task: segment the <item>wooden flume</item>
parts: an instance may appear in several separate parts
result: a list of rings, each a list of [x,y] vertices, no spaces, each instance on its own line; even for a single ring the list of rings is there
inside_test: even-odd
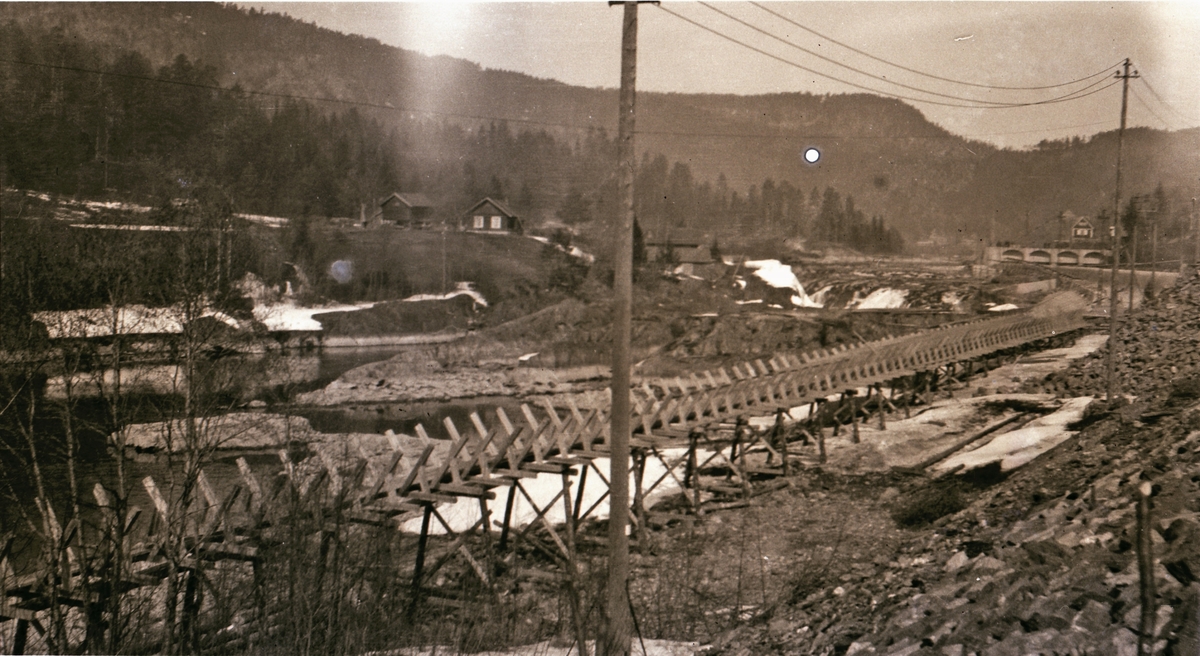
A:
[[[391,451],[384,455],[361,453],[339,459],[325,456],[294,464],[285,450],[279,453],[281,472],[267,485],[239,458],[240,480],[220,499],[202,471],[185,517],[184,540],[166,540],[172,502],[150,476],[142,482],[153,504],[153,520],[138,542],[132,538],[142,510],[130,508],[122,551],[128,559],[122,589],[160,585],[172,567],[185,578],[182,625],[196,626],[203,563],[230,560],[249,563],[256,572],[260,540],[287,519],[288,510],[320,501],[323,534],[334,535],[352,523],[394,530],[411,519],[422,518],[410,582],[410,614],[423,602],[457,606],[459,602],[430,588],[437,572],[453,559],[461,559],[485,587],[493,584],[485,551],[504,553],[515,543],[527,544],[558,564],[558,579],[577,586],[577,532],[607,498],[608,470],[594,461],[607,455],[609,406],[582,408],[569,395],[557,406],[546,399],[521,405],[513,418],[498,406],[484,416],[473,412],[469,427],[444,419],[448,440],[433,440],[420,425],[413,436],[388,435]],[[791,430],[798,438],[818,443],[820,461],[825,460],[824,423],[856,422],[860,412],[878,412],[881,427],[899,387],[905,412],[943,380],[973,374],[977,358],[1069,332],[1084,326],[1077,297],[1057,295],[1032,311],[971,322],[903,336],[798,354],[786,353],[677,377],[643,381],[632,389],[633,496],[629,514],[633,535],[640,539],[653,517],[644,506],[646,498],[670,479],[682,489],[687,514],[706,513],[702,492],[734,501],[708,502],[715,509],[778,487],[770,478],[792,472],[782,414],[788,408],[810,404],[809,419]],[[67,591],[83,587],[79,570],[14,575],[7,563],[8,539],[0,545],[0,622],[16,621],[14,652],[20,654],[29,628],[44,631],[36,616],[49,602],[39,591],[52,579]],[[462,499],[479,504],[480,518],[470,529],[456,531],[437,506]],[[548,502],[540,505],[522,482],[543,474],[557,476],[562,489]],[[533,508],[535,518],[523,527],[513,526],[513,507],[518,497]],[[58,594],[59,604],[101,608],[106,600]],[[776,416],[776,428],[762,433],[748,429],[746,417]],[[109,493],[96,486],[97,504],[113,522]],[[600,499],[583,508],[587,484],[603,486]],[[765,451],[778,467],[751,464],[747,454]],[[546,516],[559,503],[568,521],[557,527]],[[724,470],[724,482],[702,482],[700,471]],[[646,466],[651,459],[661,463],[664,473],[648,481]],[[435,521],[447,534],[434,548],[430,537]],[[844,395],[832,413],[825,411],[827,396]],[[503,510],[497,514],[489,503],[504,495]],[[865,398],[846,397],[846,392],[866,388]],[[893,390],[892,400],[884,397],[883,383]],[[546,541],[532,539],[533,532],[544,532]],[[524,572],[535,579],[548,574]]]

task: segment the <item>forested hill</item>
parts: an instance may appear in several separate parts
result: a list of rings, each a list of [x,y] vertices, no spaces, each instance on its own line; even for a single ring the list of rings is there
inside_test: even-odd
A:
[[[321,102],[294,104],[267,96],[243,96],[238,132],[210,117],[196,141],[211,150],[213,138],[252,140],[212,154],[224,168],[211,176],[236,187],[254,211],[348,215],[376,195],[395,187],[431,193],[449,213],[482,192],[503,195],[533,222],[556,218],[583,220],[609,212],[612,143],[616,114],[616,90],[581,88],[510,72],[489,70],[450,57],[429,57],[274,14],[215,4],[149,3],[20,3],[0,3],[0,26],[8,25],[9,44],[0,44],[5,59],[94,68],[125,64],[130,71],[246,90],[363,102],[357,107]],[[987,219],[996,217],[1000,233],[1015,237],[1027,224],[1041,225],[1065,211],[1092,216],[1110,203],[1115,159],[1115,133],[1023,151],[1004,150],[951,135],[904,102],[863,94],[820,96],[799,92],[758,96],[639,93],[638,147],[652,156],[644,160],[642,220],[704,229],[735,224],[752,230],[761,221],[794,224],[793,232],[806,233],[821,203],[819,191],[830,187],[853,199],[858,211],[882,218],[914,240],[932,231],[986,234]],[[1151,192],[1161,183],[1176,213],[1200,192],[1195,174],[1200,167],[1200,129],[1176,134],[1136,129],[1127,135],[1126,195]],[[120,122],[92,96],[93,116],[77,119],[79,158],[118,160],[113,149],[126,148],[96,124]],[[0,62],[8,87],[23,92],[35,72]],[[35,82],[53,102],[66,74],[42,71]],[[819,167],[805,166],[799,152],[807,145],[820,145],[825,155]],[[104,83],[82,75],[70,79],[99,96]],[[308,146],[279,154],[272,149],[294,137]],[[137,157],[151,150],[160,163],[170,149],[146,144]],[[250,105],[266,113],[252,120],[243,114]],[[128,139],[147,138],[143,130],[128,127]],[[281,105],[294,116],[278,126]],[[7,119],[18,122],[26,109],[18,108]],[[112,170],[101,186],[114,187]]]

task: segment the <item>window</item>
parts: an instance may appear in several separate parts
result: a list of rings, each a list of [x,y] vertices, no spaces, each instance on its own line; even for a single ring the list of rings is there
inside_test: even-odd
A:
[[[482,215],[475,215],[473,218],[473,229],[483,229],[485,226],[485,217]]]
[[[499,230],[503,229],[503,217],[498,215],[492,215],[491,218],[491,223],[490,228],[493,230]]]

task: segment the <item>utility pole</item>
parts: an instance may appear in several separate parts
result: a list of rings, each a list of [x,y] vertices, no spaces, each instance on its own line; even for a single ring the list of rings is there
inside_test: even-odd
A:
[[[1196,204],[1197,198],[1192,196],[1191,200],[1192,208],[1191,216],[1193,228],[1193,234],[1194,250],[1192,263],[1194,268],[1200,266],[1200,226],[1197,226]]]
[[[1151,222],[1151,238],[1152,242],[1151,247],[1151,268],[1149,281],[1143,296],[1144,302],[1148,295],[1158,292],[1155,287],[1157,263],[1157,240],[1158,235],[1157,226],[1158,222],[1157,217],[1157,209],[1151,211],[1153,218]]]
[[[1136,287],[1136,280],[1135,276],[1137,263],[1138,229],[1140,223],[1141,211],[1141,204],[1138,196],[1133,196],[1130,200],[1132,207],[1133,224],[1130,237],[1130,244],[1129,263],[1130,267],[1129,290],[1128,312],[1132,314],[1134,299],[1134,291]]]
[[[609,6],[623,4],[623,20],[618,132],[618,174],[621,212],[613,234],[614,262],[610,438],[610,509],[608,527],[608,572],[603,619],[596,644],[597,656],[628,656],[631,650],[632,624],[628,594],[629,555],[628,530],[630,502],[629,487],[630,429],[632,255],[634,214],[633,185],[636,156],[634,147],[637,38],[637,0],[609,0]],[[582,644],[578,646],[580,656],[586,656],[587,646]]]
[[[1116,329],[1117,295],[1116,291],[1120,238],[1121,164],[1124,134],[1126,123],[1129,79],[1137,77],[1137,72],[1130,74],[1131,61],[1127,58],[1123,61],[1123,72],[1116,73],[1116,77],[1123,80],[1123,85],[1117,155],[1116,180],[1114,198],[1114,222],[1112,255],[1113,259],[1110,284],[1110,302],[1109,333],[1106,369],[1106,402],[1112,402],[1114,395],[1115,358],[1114,353],[1117,346],[1115,333]]]

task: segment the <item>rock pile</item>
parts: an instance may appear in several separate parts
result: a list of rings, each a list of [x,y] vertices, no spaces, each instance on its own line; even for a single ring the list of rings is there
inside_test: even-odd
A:
[[[714,641],[716,654],[796,653],[998,655],[1042,653],[1137,654],[1141,608],[1136,548],[1136,490],[1143,481],[1151,483],[1156,595],[1154,654],[1194,654],[1200,651],[1200,418],[1200,278],[1192,272],[1128,319],[1118,335],[1117,379],[1122,393],[1137,397],[1136,402],[1090,408],[1079,435],[1004,479],[994,480],[970,493],[964,508],[912,533],[905,545],[875,556],[872,567],[842,575]],[[1068,395],[1104,394],[1106,353],[1103,349],[1041,383]],[[896,497],[899,503],[937,485],[921,478]]]
[[[717,654],[787,653],[908,654],[984,654],[1079,653],[1136,654],[1140,613],[1134,491],[1143,480],[1152,482],[1157,595],[1156,654],[1198,653],[1196,614],[1200,604],[1200,436],[1200,413],[1192,409],[1148,427],[1135,420],[1146,409],[1128,405],[1124,411],[1089,426],[1079,438],[979,494],[964,510],[943,518],[894,553],[876,555],[874,567],[846,574],[753,624],[742,627],[713,642]]]
[[[1194,269],[1179,277],[1174,287],[1164,290],[1132,315],[1123,319],[1116,334],[1115,371],[1114,380],[1118,393],[1142,395],[1157,393],[1170,394],[1173,382],[1200,373],[1200,275]],[[1106,369],[1109,348],[1105,346],[1046,381],[1052,389],[1071,396],[1104,394],[1106,390]]]

